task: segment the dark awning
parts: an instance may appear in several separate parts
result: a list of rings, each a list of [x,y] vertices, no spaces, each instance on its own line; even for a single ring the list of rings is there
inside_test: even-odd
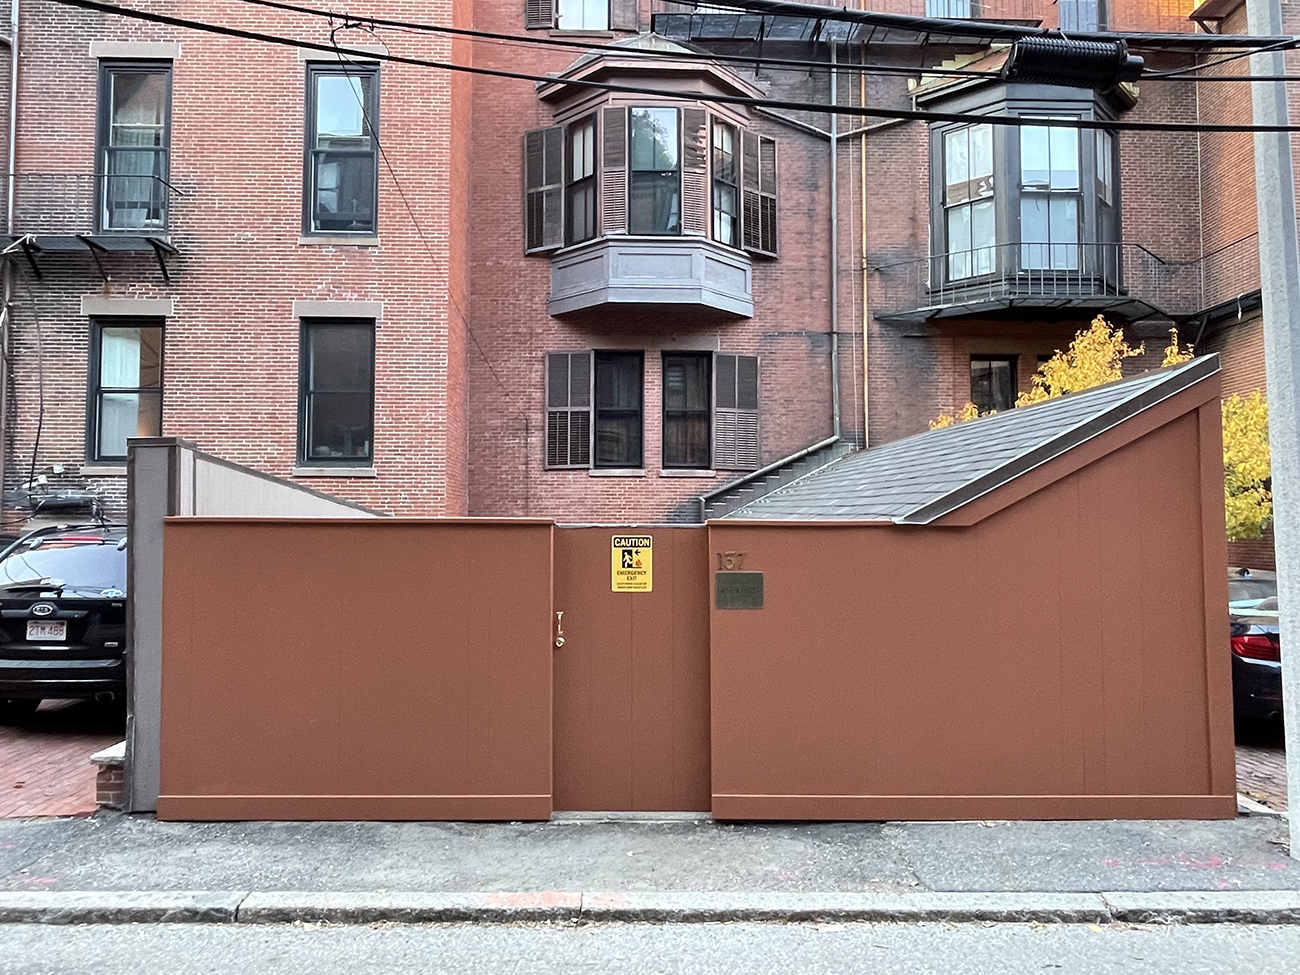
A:
[[[0,235],[0,244],[7,258],[19,252],[24,255],[38,278],[42,276],[36,257],[43,253],[65,253],[83,251],[91,253],[103,277],[108,281],[108,276],[100,260],[100,255],[106,253],[154,253],[164,278],[170,281],[164,256],[178,253],[177,248],[165,239],[153,236],[118,234],[39,234]]]

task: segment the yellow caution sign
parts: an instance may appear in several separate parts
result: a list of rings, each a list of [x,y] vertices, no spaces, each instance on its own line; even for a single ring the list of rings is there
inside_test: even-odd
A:
[[[611,585],[613,592],[652,592],[652,537],[648,535],[614,535],[612,539]]]

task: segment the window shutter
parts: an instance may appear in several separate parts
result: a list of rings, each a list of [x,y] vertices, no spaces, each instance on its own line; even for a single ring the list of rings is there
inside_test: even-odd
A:
[[[714,463],[715,469],[753,470],[760,466],[761,454],[759,439],[758,393],[758,357],[718,354],[715,358]]]
[[[557,248],[563,245],[562,181],[563,177],[563,126],[526,131],[524,144],[525,166],[525,253],[533,253]]]
[[[526,6],[526,29],[549,29],[555,27],[555,5],[554,0],[525,0]]]
[[[640,31],[639,0],[610,0],[610,26],[612,30]]]
[[[590,466],[591,420],[591,354],[585,351],[576,353],[548,353],[546,361],[546,464],[547,468],[586,467]]]
[[[745,131],[742,137],[742,242],[745,249],[757,254],[777,257],[777,165],[775,140]]]
[[[709,198],[707,172],[708,145],[707,114],[704,109],[686,108],[682,110],[682,152],[681,169],[682,191],[682,226],[685,234],[706,235],[708,231],[708,206]]]
[[[627,229],[628,151],[628,125],[627,108],[605,108],[602,112],[602,170],[600,175],[601,187],[601,217],[603,234],[625,234]]]

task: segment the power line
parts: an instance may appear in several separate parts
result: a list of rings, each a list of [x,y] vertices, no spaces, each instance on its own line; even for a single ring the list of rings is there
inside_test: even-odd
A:
[[[409,200],[372,121],[363,96],[358,87],[354,89],[366,130],[374,143],[416,231],[419,240],[433,262],[438,263],[438,256],[431,247],[420,222]],[[463,326],[470,337],[491,374],[517,413],[527,421],[527,417],[521,409],[512,402],[512,395],[488,357],[472,328],[467,315],[456,300],[449,283],[447,291],[448,300],[454,306]],[[344,74],[350,81],[352,77],[342,51],[338,47],[335,37],[338,27],[331,31],[331,41]]]
[[[359,60],[379,60],[481,76],[543,84],[561,84],[593,90],[679,99],[683,96],[680,90],[579,79],[561,79],[552,75],[541,75],[351,49],[122,7],[99,0],[50,0],[54,3],[155,23],[252,41],[321,51],[332,54],[337,51]],[[1014,127],[1043,125],[1040,118],[1000,115],[979,115],[851,105],[830,106],[824,103],[710,93],[706,100],[718,104],[732,104],[817,114],[927,122],[984,123]],[[1192,133],[1197,132],[1300,132],[1300,124],[1260,126],[1248,124],[1116,121],[1107,119],[1058,119],[1055,125],[1091,130]]]

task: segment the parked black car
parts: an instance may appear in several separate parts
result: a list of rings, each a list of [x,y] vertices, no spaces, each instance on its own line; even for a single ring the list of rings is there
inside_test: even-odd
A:
[[[1281,665],[1277,602],[1276,595],[1256,601],[1249,609],[1230,613],[1230,628],[1235,716],[1239,720],[1272,720],[1280,717],[1282,705]]]
[[[124,662],[127,565],[126,526],[97,524],[47,527],[27,534],[0,553],[0,721],[32,713],[43,698],[114,699],[125,692]]]

